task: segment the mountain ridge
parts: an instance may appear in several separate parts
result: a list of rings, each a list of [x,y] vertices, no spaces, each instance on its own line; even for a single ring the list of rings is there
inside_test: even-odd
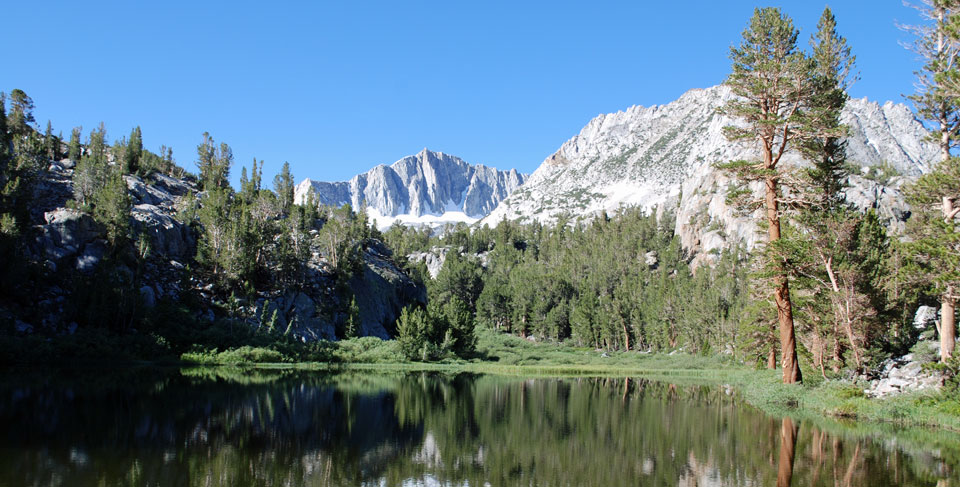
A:
[[[424,148],[419,153],[405,157],[389,165],[381,164],[346,181],[328,182],[305,179],[295,187],[295,202],[305,203],[311,190],[318,204],[338,206],[349,204],[355,208],[366,206],[368,212],[381,228],[396,222],[433,225],[457,222],[472,223],[485,216],[512,192],[524,182],[527,176],[514,169],[503,171],[481,164],[472,165],[458,157]]]
[[[743,241],[749,248],[758,242],[754,215],[742,215],[726,203],[726,190],[734,182],[714,167],[714,163],[755,157],[755,149],[727,141],[722,128],[737,122],[719,112],[719,108],[734,97],[728,87],[718,86],[690,90],[673,102],[647,107],[636,105],[622,111],[599,115],[590,120],[577,135],[567,140],[534,171],[523,185],[481,221],[492,226],[502,219],[553,223],[562,214],[587,217],[624,206],[658,207],[675,206],[677,213],[676,231],[685,248],[694,252],[715,250],[734,241]],[[847,146],[848,160],[858,166],[861,174],[852,174],[847,199],[862,209],[875,207],[888,224],[899,229],[910,212],[898,189],[904,180],[927,172],[938,154],[935,146],[926,139],[928,133],[905,105],[888,102],[880,104],[861,97],[848,100],[841,120],[851,128]],[[881,185],[871,179],[887,164],[900,174]],[[805,164],[795,151],[784,155],[783,164]]]

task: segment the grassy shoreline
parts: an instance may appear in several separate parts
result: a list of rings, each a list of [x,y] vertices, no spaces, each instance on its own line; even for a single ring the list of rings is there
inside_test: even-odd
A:
[[[325,343],[318,360],[300,360],[278,347],[242,347],[220,351],[213,349],[200,349],[174,357],[125,360],[124,364],[150,366],[230,366],[244,368],[334,371],[432,371],[444,373],[478,373],[520,377],[641,377],[666,381],[680,381],[731,386],[751,405],[768,414],[805,419],[889,424],[898,427],[936,428],[960,434],[960,400],[945,393],[916,393],[881,399],[869,399],[862,394],[867,385],[837,380],[827,380],[810,372],[804,385],[781,385],[779,371],[757,370],[737,362],[728,356],[703,356],[683,354],[651,354],[639,352],[614,352],[575,347],[565,343],[537,342],[478,328],[477,354],[468,360],[452,357],[436,362],[411,362],[403,357],[396,342],[368,337]],[[117,366],[118,360],[93,361],[88,365]],[[40,360],[20,365],[57,363]],[[98,352],[107,345],[96,340]],[[66,361],[73,367],[86,361]],[[63,355],[51,353],[42,356],[57,357]],[[79,357],[97,356],[91,353]]]
[[[254,364],[250,363],[226,365],[255,369],[282,369],[328,371],[411,372],[470,373],[520,377],[637,377],[665,381],[677,381],[730,386],[749,404],[768,414],[806,420],[888,424],[895,427],[934,428],[960,434],[960,405],[938,393],[914,393],[879,399],[864,397],[864,385],[838,380],[827,380],[817,377],[799,385],[781,385],[779,370],[756,370],[718,360],[684,355],[650,355],[641,357],[634,364],[550,364],[546,363],[502,364],[494,362],[454,361],[435,363],[402,362],[384,363],[334,363],[326,362]],[[712,367],[689,368],[691,362],[712,363]],[[194,364],[202,366],[223,367],[215,364]]]

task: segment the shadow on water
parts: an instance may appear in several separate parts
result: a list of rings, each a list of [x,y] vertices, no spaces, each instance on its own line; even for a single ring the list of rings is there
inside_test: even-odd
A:
[[[59,485],[466,485],[810,485],[957,485],[958,450],[897,441],[897,435],[876,435],[789,418],[771,418],[742,403],[732,392],[720,386],[680,385],[635,378],[522,379],[470,374],[407,373],[333,373],[229,368],[184,369],[11,371],[0,376],[0,486]]]

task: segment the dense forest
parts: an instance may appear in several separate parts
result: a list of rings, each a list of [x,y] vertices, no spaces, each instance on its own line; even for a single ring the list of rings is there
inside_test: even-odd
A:
[[[801,381],[800,367],[823,375],[867,373],[889,356],[906,353],[921,338],[913,324],[917,305],[940,306],[939,351],[915,347],[916,353],[947,362],[954,349],[956,291],[960,286],[956,197],[960,192],[960,165],[951,153],[960,140],[959,54],[935,41],[940,35],[960,43],[951,9],[935,5],[929,13],[934,22],[920,30],[916,48],[929,61],[920,73],[921,91],[913,98],[918,117],[927,121],[943,155],[933,170],[903,188],[913,211],[905,235],[891,235],[873,212],[860,213],[843,200],[849,169],[839,114],[853,78],[854,58],[827,8],[808,49],[801,49],[793,22],[776,8],[758,9],[731,54],[732,71],[726,83],[739,97],[723,110],[741,123],[726,130],[731,144],[760,144],[757,161],[725,161],[715,166],[743,184],[727,196],[748,215],[757,215],[766,240],[758,249],[735,246],[697,262],[674,233],[675,209],[667,206],[648,211],[631,207],[612,214],[566,216],[550,226],[502,221],[495,227],[453,227],[439,231],[395,225],[381,234],[361,211],[294,202],[294,177],[286,163],[267,187],[263,160],[242,168],[239,190],[228,183],[235,164],[230,146],[204,133],[195,153],[196,175],[178,165],[170,148],[145,149],[139,126],[111,143],[103,123],[85,135],[81,126],[55,135],[50,121],[42,131],[34,118],[34,102],[19,88],[0,98],[0,250],[5,257],[0,264],[0,362],[15,362],[104,357],[154,358],[244,350],[252,360],[332,360],[339,341],[370,334],[368,301],[371,268],[397,268],[396,279],[408,288],[383,328],[406,359],[478,358],[477,327],[536,340],[604,350],[718,354],[784,371],[783,382]],[[55,222],[65,218],[103,244],[87,245],[74,266],[57,265],[55,257],[78,252],[62,234],[54,247],[41,245]],[[183,244],[158,241],[157,220],[181,233]],[[800,152],[810,164],[800,168],[778,164],[788,151]],[[313,333],[296,312],[330,326],[328,334]],[[431,253],[445,257],[434,278],[422,258]],[[762,183],[763,193],[749,191],[751,183]]]

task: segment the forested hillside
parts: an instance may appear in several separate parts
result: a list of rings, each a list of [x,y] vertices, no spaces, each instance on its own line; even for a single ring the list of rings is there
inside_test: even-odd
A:
[[[263,182],[263,160],[242,169],[239,191],[227,183],[234,164],[231,148],[205,133],[197,148],[195,176],[176,164],[171,149],[144,150],[139,126],[111,143],[103,123],[84,136],[80,126],[71,130],[69,141],[53,134],[50,122],[42,133],[33,119],[33,100],[22,90],[14,90],[0,102],[0,215],[0,245],[6,258],[0,264],[0,331],[6,339],[0,346],[0,362],[165,358],[202,350],[259,350],[261,360],[321,360],[329,358],[321,341],[360,335],[391,337],[402,307],[426,301],[423,285],[402,272],[363,214],[354,213],[349,206],[338,208],[293,204],[294,179],[285,163],[269,189]]]

